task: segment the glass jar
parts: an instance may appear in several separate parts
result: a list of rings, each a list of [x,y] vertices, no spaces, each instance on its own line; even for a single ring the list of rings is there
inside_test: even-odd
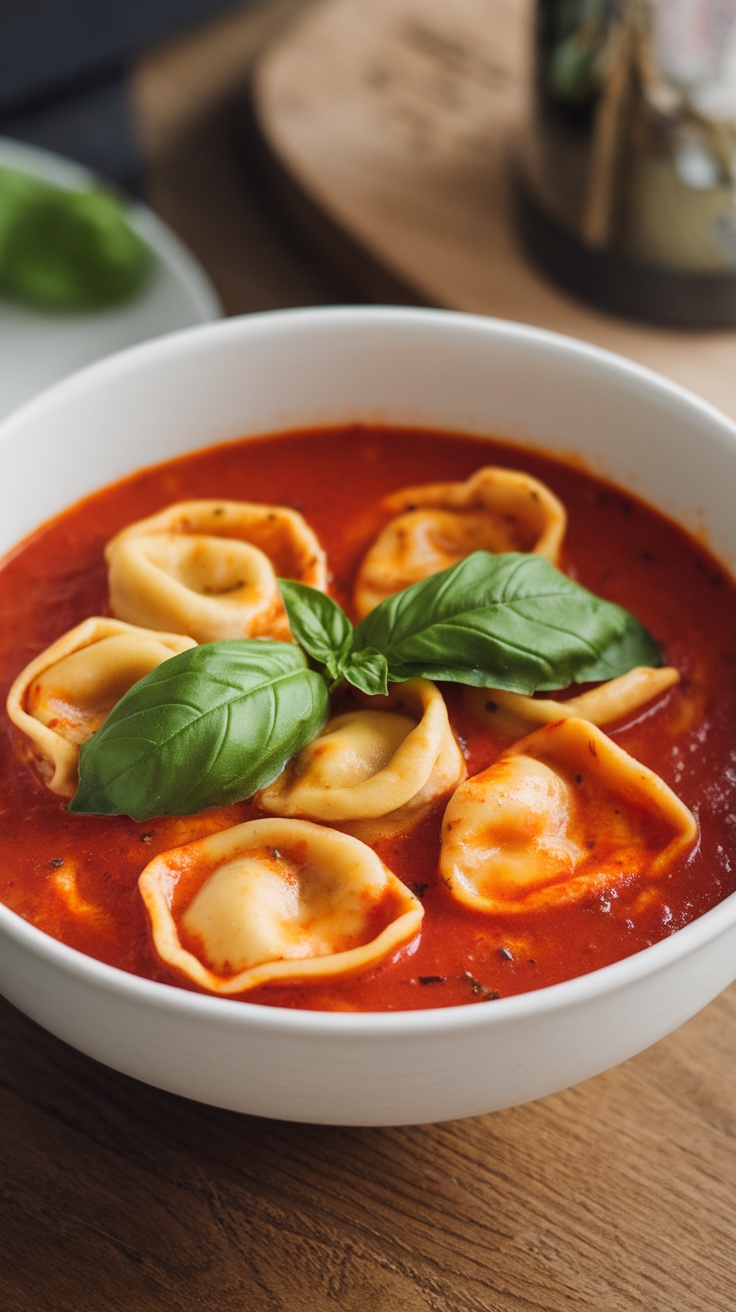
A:
[[[520,233],[530,255],[547,272],[570,289],[608,309],[665,324],[716,327],[736,324],[736,0],[537,0],[532,105],[528,130],[515,167]]]

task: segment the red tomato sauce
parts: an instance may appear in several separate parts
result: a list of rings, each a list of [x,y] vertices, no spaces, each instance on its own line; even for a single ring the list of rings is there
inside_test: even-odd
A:
[[[736,887],[732,858],[736,814],[736,588],[722,568],[684,532],[642,503],[574,467],[500,443],[424,431],[355,426],[336,430],[302,432],[231,443],[146,470],[85,500],[36,532],[0,565],[0,681],[3,697],[23,666],[59,636],[91,614],[108,614],[104,545],[119,529],[180,499],[221,497],[291,506],[303,514],[327,550],[336,598],[349,610],[354,571],[381,521],[376,502],[389,491],[420,483],[463,479],[487,463],[524,470],[547,483],[566,505],[569,517],[562,567],[589,589],[634,611],[661,644],[665,662],[681,670],[682,684],[609,733],[620,745],[660,775],[698,816],[701,837],[694,853],[657,881],[633,881],[577,906],[502,917],[471,911],[454,902],[438,875],[439,832],[446,798],[412,830],[374,845],[385,862],[422,900],[426,915],[418,938],[366,975],[334,983],[261,987],[246,998],[265,1004],[335,1010],[397,1010],[480,1002],[546,986],[602,967],[663,938],[715,905]],[[39,928],[97,959],[148,978],[196,988],[157,958],[136,884],[142,868],[159,851],[260,814],[251,802],[194,816],[136,823],[125,817],[72,816],[18,757],[18,740],[5,720],[0,782],[0,900]],[[459,687],[442,689],[471,774],[493,762],[508,742],[481,729],[464,709]]]

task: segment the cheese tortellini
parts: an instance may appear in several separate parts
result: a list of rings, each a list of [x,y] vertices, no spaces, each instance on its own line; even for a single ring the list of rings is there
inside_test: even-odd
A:
[[[354,596],[355,611],[362,618],[388,596],[454,564],[478,549],[496,553],[516,551],[539,553],[556,565],[566,526],[566,513],[563,505],[545,485],[527,474],[486,466],[461,483],[430,484],[404,489],[383,499],[382,508],[391,517],[363,558],[356,580]]]
[[[26,735],[31,755],[49,789],[60,796],[71,797],[77,789],[79,748],[98,729],[117,701],[139,680],[168,658],[196,645],[191,638],[178,634],[156,632],[104,617],[91,617],[58,639],[23,670],[10,689],[6,706],[10,720]]]
[[[583,900],[639,878],[656,879],[695,844],[698,829],[693,815],[660,778],[621,749],[596,727],[581,719],[570,718],[542,727],[507,750],[495,763],[457,788],[443,819],[440,872],[455,899],[479,910],[498,913],[529,911]]]
[[[320,734],[291,761],[276,781],[259,794],[260,805],[269,812],[337,823],[371,821],[372,825],[355,830],[362,838],[413,824],[432,800],[451,790],[465,775],[465,762],[451,729],[444,700],[434,683],[418,678],[395,687],[386,698],[371,698],[371,708],[351,710],[329,720]]]
[[[150,919],[155,946],[160,958],[200,986],[220,994],[241,993],[263,984],[349,976],[370,968],[393,953],[415,936],[423,918],[422,904],[365,844],[346,834],[305,821],[271,818],[247,822],[157,856],[143,871],[138,885]]]
[[[544,697],[532,697],[503,690],[470,688],[464,689],[464,701],[476,717],[504,736],[518,738],[530,732],[533,727],[566,718],[576,717],[601,727],[619,722],[637,713],[680,682],[680,673],[673,667],[642,667],[634,668],[623,675],[604,682],[565,701]]]
[[[276,578],[294,579],[325,592],[327,584],[326,556],[317,538],[301,514],[286,507],[216,500],[176,503],[160,513],[130,525],[109,542],[106,549],[111,609],[115,615],[133,624],[185,633],[202,643],[231,638],[262,637],[289,641],[290,633]]]

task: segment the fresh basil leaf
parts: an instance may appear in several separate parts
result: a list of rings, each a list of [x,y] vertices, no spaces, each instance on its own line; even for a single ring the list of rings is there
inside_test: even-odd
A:
[[[382,652],[368,648],[351,654],[342,669],[342,676],[348,683],[369,695],[386,695],[388,691],[388,664]]]
[[[230,640],[201,645],[170,658],[132,687],[113,709],[98,732],[80,748],[80,786],[69,806],[70,811],[100,814],[126,814],[139,821],[165,814],[192,814],[208,806],[228,804],[250,796],[278,776],[285,763],[315,737],[327,715],[329,699],[323,676],[309,669],[299,648],[292,644],[261,640]]]
[[[124,300],[136,294],[152,268],[152,255],[148,246],[127,221],[124,205],[113,192],[96,187],[80,191],[62,188],[13,169],[0,168],[0,292],[62,311],[96,309]]]
[[[381,602],[359,625],[354,636],[354,652],[370,648],[381,650],[388,661],[388,680],[398,682],[416,676],[503,689],[526,694],[615,677],[636,665],[659,665],[660,656],[656,643],[636,618],[619,606],[594,596],[537,554],[475,552],[443,572],[431,576]]]
[[[314,661],[322,666],[331,680],[336,682],[342,675],[342,667],[350,651],[354,631],[351,622],[337,603],[323,592],[295,581],[279,579],[279,585],[294,639]]]
[[[33,204],[34,198],[38,197],[39,189],[43,190],[47,185],[28,173],[0,165],[0,262],[4,260],[5,243],[24,213],[27,206]]]

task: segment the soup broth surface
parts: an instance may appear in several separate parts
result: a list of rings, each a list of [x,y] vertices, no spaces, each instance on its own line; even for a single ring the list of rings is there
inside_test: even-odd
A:
[[[474,911],[453,900],[438,874],[439,837],[445,797],[412,830],[374,844],[383,861],[422,899],[425,913],[420,935],[386,962],[359,977],[304,985],[265,985],[247,994],[248,1001],[272,1005],[339,1010],[399,1010],[483,1002],[556,983],[614,962],[672,933],[719,902],[736,888],[733,866],[736,778],[736,591],[730,578],[696,542],[654,510],[581,470],[503,443],[426,431],[357,426],[242,440],[147,469],[73,507],[20,545],[0,566],[0,678],[4,695],[21,668],[58,637],[90,615],[108,613],[104,544],[123,527],[180,500],[221,497],[289,506],[301,511],[327,551],[334,597],[349,611],[354,571],[383,520],[377,508],[381,496],[406,486],[463,479],[486,464],[524,470],[545,482],[566,506],[569,522],[560,566],[586,588],[633,611],[661,644],[665,663],[679,668],[682,683],[635,716],[607,731],[619,745],[661,776],[699,819],[700,837],[696,850],[658,880],[624,883],[578,905],[502,917]],[[72,815],[19,758],[17,738],[5,720],[0,777],[0,900],[43,930],[92,957],[148,978],[196,988],[157,957],[136,883],[154,854],[263,813],[250,801],[192,816],[137,823],[127,818]],[[462,688],[443,685],[452,725],[473,775],[492,763],[510,741],[477,724],[464,705]],[[348,691],[337,696],[335,710],[352,705]]]

